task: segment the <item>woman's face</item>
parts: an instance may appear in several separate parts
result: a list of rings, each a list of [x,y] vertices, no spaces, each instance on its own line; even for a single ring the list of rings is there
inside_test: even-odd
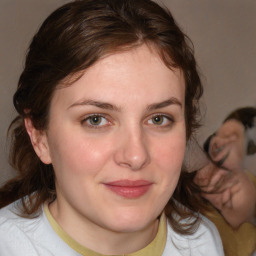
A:
[[[152,224],[161,213],[173,193],[180,175],[186,141],[185,136],[184,101],[185,84],[182,73],[178,70],[171,70],[166,67],[155,52],[144,45],[136,49],[111,55],[99,61],[87,70],[81,78],[68,87],[62,87],[55,92],[51,104],[48,129],[43,136],[44,146],[41,147],[44,155],[41,159],[46,163],[52,163],[56,177],[57,200],[52,205],[63,225],[88,225],[119,232],[131,232],[143,229]]]
[[[225,159],[223,166],[231,170],[241,170],[244,157],[245,157],[246,151],[245,145],[244,126],[239,122],[234,119],[232,119],[225,122],[219,129],[216,134],[211,140],[209,149],[209,153],[213,161],[218,162],[223,160],[221,159]]]

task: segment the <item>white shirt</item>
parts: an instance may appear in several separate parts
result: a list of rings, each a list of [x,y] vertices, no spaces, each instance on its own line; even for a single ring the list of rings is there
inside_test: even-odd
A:
[[[61,239],[53,229],[46,216],[43,210],[39,217],[32,219],[23,218],[14,213],[17,212],[14,202],[8,206],[0,210],[0,255],[3,256],[55,256],[76,256],[81,255],[73,249]],[[165,248],[162,256],[224,256],[222,245],[218,232],[213,223],[204,217],[202,217],[202,220],[197,230],[194,234],[189,236],[180,235],[173,230],[170,225],[167,225],[167,239]]]

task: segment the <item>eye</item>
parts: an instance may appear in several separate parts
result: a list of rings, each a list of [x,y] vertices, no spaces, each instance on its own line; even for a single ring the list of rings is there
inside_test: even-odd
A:
[[[170,126],[173,122],[173,121],[172,117],[166,115],[158,114],[156,115],[155,115],[148,120],[148,124],[152,125],[161,126],[165,126],[163,127]]]
[[[96,128],[100,128],[106,126],[110,123],[106,118],[100,115],[91,115],[87,117],[81,122],[84,126],[85,125],[89,127]]]
[[[152,123],[158,125],[162,125],[163,124],[165,120],[163,116],[156,116],[152,118]]]

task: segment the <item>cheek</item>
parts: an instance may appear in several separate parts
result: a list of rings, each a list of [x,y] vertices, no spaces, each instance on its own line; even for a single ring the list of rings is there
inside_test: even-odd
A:
[[[166,140],[162,142],[159,146],[155,148],[154,158],[157,162],[159,167],[161,165],[161,169],[168,173],[178,173],[181,171],[181,167],[184,159],[185,149],[185,137],[177,137],[175,138],[170,138],[170,140]]]
[[[76,175],[87,173],[88,174],[92,174],[96,172],[107,162],[110,157],[111,153],[111,148],[109,143],[102,143],[102,141],[97,140],[93,140],[89,138],[82,139],[78,136],[71,136],[67,139],[53,139],[50,148],[51,153],[52,161],[55,171],[61,170],[62,174],[66,170],[67,173],[77,174]]]
[[[160,196],[158,200],[163,203],[163,207],[173,194],[178,182],[180,175],[185,152],[185,139],[172,138],[172,142],[170,143],[162,142],[162,145],[156,148],[154,158],[157,165],[156,168],[157,172],[156,173],[156,178],[160,185],[159,188],[159,192]]]

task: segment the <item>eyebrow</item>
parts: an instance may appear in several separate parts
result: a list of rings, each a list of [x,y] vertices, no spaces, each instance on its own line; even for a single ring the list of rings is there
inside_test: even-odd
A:
[[[110,110],[120,112],[121,110],[121,108],[115,105],[109,103],[103,102],[87,99],[88,100],[84,100],[76,102],[68,107],[68,109],[78,106],[95,106],[102,109]],[[151,104],[147,106],[147,110],[150,111],[151,111],[169,106],[170,105],[177,105],[181,107],[182,109],[182,103],[176,98],[172,97],[172,98],[166,100],[162,102],[156,103]]]
[[[176,98],[173,97],[171,98],[159,103],[150,104],[147,108],[148,111],[150,111],[166,107],[170,105],[177,105],[182,108],[182,103]]]
[[[109,103],[102,102],[93,100],[84,100],[77,102],[68,107],[68,109],[73,108],[71,107],[82,106],[95,106],[102,109],[112,110],[120,112],[120,108],[116,106]]]

